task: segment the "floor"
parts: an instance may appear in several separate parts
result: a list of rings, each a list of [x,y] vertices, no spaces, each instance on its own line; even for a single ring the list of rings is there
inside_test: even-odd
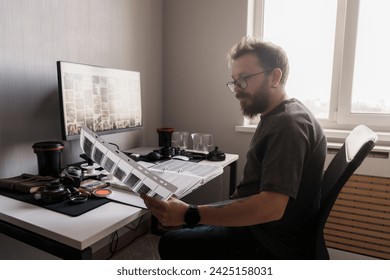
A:
[[[160,258],[158,254],[158,244],[160,237],[151,233],[147,233],[128,246],[117,252],[111,259],[118,260],[159,260]],[[375,258],[355,254],[337,250],[333,249],[329,249],[329,252],[331,260],[374,260]]]
[[[158,252],[158,244],[160,236],[149,233],[145,234],[136,240],[131,244],[122,249],[113,255],[110,259],[117,260],[159,260],[160,258]]]

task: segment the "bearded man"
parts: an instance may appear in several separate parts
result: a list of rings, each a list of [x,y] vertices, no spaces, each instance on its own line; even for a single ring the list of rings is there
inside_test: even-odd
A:
[[[189,205],[174,197],[166,201],[160,201],[142,194],[146,205],[162,224],[168,226],[187,225],[185,228],[170,231],[160,238],[159,251],[161,259],[307,259],[312,238],[313,224],[319,207],[321,186],[326,150],[326,139],[322,128],[310,111],[298,100],[288,97],[285,88],[289,71],[288,57],[281,47],[255,38],[245,37],[231,49],[228,56],[232,80],[226,85],[239,101],[244,115],[250,117],[260,115],[261,119],[251,141],[247,154],[247,161],[245,165],[242,178],[231,200],[205,205]]]

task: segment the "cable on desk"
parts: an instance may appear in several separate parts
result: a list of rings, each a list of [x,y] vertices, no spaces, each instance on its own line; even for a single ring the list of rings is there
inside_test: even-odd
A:
[[[115,251],[109,253],[111,253],[111,255],[106,259],[110,259],[116,254],[125,248],[129,246],[139,239],[141,237],[145,235],[150,232],[151,228],[151,227],[146,230],[146,231],[142,233],[137,236],[136,236],[127,243],[120,248],[115,248]],[[116,245],[117,247],[117,244]]]
[[[116,150],[120,150],[119,146],[117,144],[110,142],[107,143],[114,146],[118,149]]]
[[[129,227],[131,226],[125,225],[124,227],[133,231],[137,231],[139,227],[142,222],[143,218],[145,215],[141,216],[138,222],[139,223],[135,225],[134,222],[129,223],[135,227],[136,228]]]
[[[111,235],[110,242],[110,249],[111,257],[117,250],[117,248],[119,240],[118,232],[117,230]]]
[[[144,232],[130,240],[129,242],[125,244],[120,248],[118,248],[119,238],[118,231],[116,231],[112,234],[109,243],[110,241],[110,253],[111,255],[107,258],[110,259],[117,253],[121,250],[130,245],[144,235],[145,235],[149,232],[150,232],[151,227]],[[130,222],[132,223],[130,224],[134,226],[134,228],[130,227],[131,226],[125,225],[124,227],[133,231],[137,231],[142,222],[143,218],[146,215],[142,215],[144,216],[141,216],[137,224],[134,224],[134,222]]]

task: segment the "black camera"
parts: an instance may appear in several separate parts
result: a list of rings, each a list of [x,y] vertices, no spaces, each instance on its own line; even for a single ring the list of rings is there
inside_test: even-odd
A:
[[[40,200],[43,202],[48,203],[54,203],[58,202],[63,201],[69,197],[70,193],[70,192],[60,181],[56,180],[45,185],[42,191],[36,193],[35,195],[35,199]]]
[[[68,166],[68,167],[64,169],[60,176],[61,180],[62,183],[67,186],[71,186],[77,188],[79,187],[82,180],[82,176],[83,174],[81,168],[74,166]]]

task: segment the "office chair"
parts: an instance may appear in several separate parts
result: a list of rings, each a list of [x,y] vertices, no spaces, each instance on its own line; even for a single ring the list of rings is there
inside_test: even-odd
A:
[[[340,150],[336,154],[326,169],[324,174],[321,192],[321,203],[314,235],[315,237],[313,248],[313,251],[309,253],[313,259],[329,259],[329,254],[326,246],[323,232],[326,222],[339,193],[344,185],[374,147],[378,137],[374,132],[364,125],[359,125],[353,129],[346,139]]]

